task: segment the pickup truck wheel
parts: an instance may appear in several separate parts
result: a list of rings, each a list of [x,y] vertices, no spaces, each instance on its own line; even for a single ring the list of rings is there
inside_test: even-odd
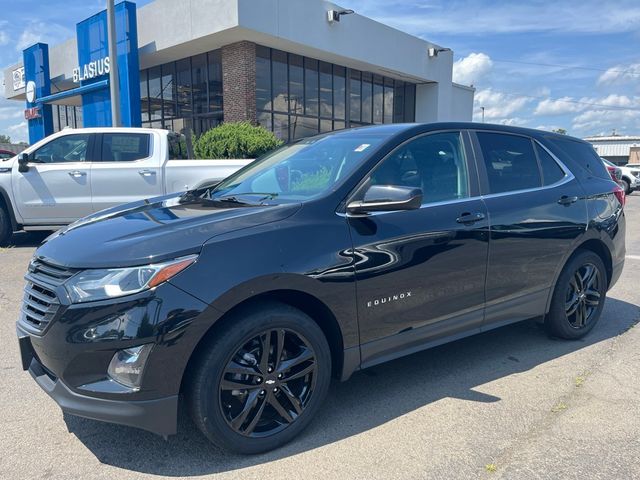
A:
[[[571,260],[567,263],[556,284],[549,312],[545,320],[545,326],[551,335],[566,339],[577,339],[581,338],[591,331],[600,318],[605,301],[607,286],[607,274],[601,258],[593,252],[584,250],[578,250]]]
[[[213,443],[225,449],[244,454],[262,453],[281,446],[293,439],[307,426],[321,405],[329,388],[331,373],[331,359],[330,350],[323,332],[313,320],[301,311],[287,305],[272,304],[247,311],[226,323],[226,327],[217,332],[201,351],[186,392],[190,413],[197,426]]]
[[[8,246],[7,245],[12,236],[12,228],[11,221],[7,212],[4,207],[0,206],[0,247]]]
[[[622,182],[622,186],[624,190],[626,195],[630,195],[632,192],[631,186],[629,181],[623,178],[621,181]]]

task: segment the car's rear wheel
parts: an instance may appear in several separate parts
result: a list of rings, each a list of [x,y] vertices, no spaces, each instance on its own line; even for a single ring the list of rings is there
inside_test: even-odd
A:
[[[328,390],[331,374],[331,357],[329,347],[322,331],[312,319],[302,312],[287,305],[273,304],[260,308],[254,308],[232,319],[206,343],[198,358],[187,392],[190,412],[195,423],[212,442],[226,449],[245,454],[260,453],[276,448],[290,441],[306,427],[320,406]]]
[[[12,236],[12,228],[11,221],[9,217],[8,213],[4,207],[0,205],[0,247],[6,246],[9,242]]]
[[[632,192],[631,186],[629,181],[623,178],[621,181],[621,183],[626,195],[630,195]]]
[[[606,297],[607,283],[607,276],[604,264],[601,258],[593,252],[585,250],[579,250],[570,260],[563,270],[556,284],[549,312],[545,320],[545,325],[549,333],[555,336],[567,339],[577,339],[582,337],[592,330],[600,318]]]

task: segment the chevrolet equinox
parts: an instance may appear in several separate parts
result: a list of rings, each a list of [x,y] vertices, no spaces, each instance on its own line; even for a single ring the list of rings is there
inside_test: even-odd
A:
[[[185,405],[198,428],[215,444],[238,453],[256,453],[279,447],[301,433],[321,407],[333,376],[344,381],[358,370],[443,343],[527,319],[538,319],[551,335],[571,340],[585,336],[600,319],[607,292],[620,276],[625,257],[624,191],[613,182],[593,148],[582,140],[542,131],[469,123],[383,125],[329,133],[284,146],[241,169],[217,185],[115,207],[86,217],[53,234],[38,248],[28,268],[22,309],[17,325],[23,367],[66,413],[136,427],[166,436],[176,433],[179,401]]]

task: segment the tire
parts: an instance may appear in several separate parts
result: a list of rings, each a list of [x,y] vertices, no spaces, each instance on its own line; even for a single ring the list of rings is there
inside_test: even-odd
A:
[[[632,192],[631,186],[629,181],[623,178],[621,181],[622,187],[624,190],[626,195],[630,195]]]
[[[4,207],[0,205],[0,247],[7,246],[12,236],[13,231],[10,218],[8,213]]]
[[[188,381],[186,392],[187,405],[193,421],[209,440],[224,449],[243,454],[262,453],[279,447],[290,441],[306,428],[323,402],[330,384],[332,364],[329,346],[321,329],[309,316],[289,305],[271,303],[248,309],[232,317],[206,341],[199,353]],[[268,358],[262,355],[267,338],[269,338]]]
[[[604,264],[600,256],[591,251],[585,250],[578,250],[567,263],[559,277],[555,286],[549,312],[545,319],[545,326],[549,334],[558,337],[571,340],[581,338],[591,331],[599,320],[605,303],[608,280]]]

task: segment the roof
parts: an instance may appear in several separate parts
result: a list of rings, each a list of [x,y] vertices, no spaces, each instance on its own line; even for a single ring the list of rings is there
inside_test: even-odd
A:
[[[602,142],[640,142],[640,136],[628,136],[615,135],[611,136],[597,136],[587,137],[583,139],[591,143]]]

